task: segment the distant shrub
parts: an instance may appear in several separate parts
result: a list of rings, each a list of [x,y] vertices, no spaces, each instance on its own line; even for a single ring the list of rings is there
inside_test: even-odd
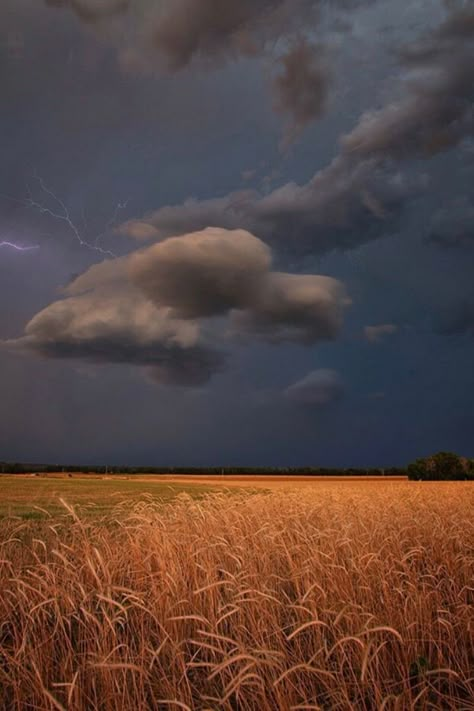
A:
[[[474,461],[450,452],[441,452],[424,458],[420,458],[408,466],[408,479],[425,481],[429,480],[438,481],[457,480],[461,481],[470,480],[474,480]]]

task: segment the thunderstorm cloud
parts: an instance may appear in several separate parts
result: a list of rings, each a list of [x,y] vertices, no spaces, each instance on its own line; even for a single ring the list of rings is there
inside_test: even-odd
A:
[[[30,320],[21,339],[7,342],[7,347],[35,352],[45,357],[84,360],[96,363],[126,363],[150,368],[152,376],[157,382],[187,386],[201,385],[222,368],[226,359],[225,342],[230,338],[251,335],[268,342],[288,342],[308,345],[336,338],[342,326],[344,309],[349,303],[343,285],[333,278],[315,275],[282,274],[271,271],[271,250],[260,240],[247,232],[210,228],[200,232],[169,239],[126,257],[94,265],[66,288],[67,297],[50,304]]]

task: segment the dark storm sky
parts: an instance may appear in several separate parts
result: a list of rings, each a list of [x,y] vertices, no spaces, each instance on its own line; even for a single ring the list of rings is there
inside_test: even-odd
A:
[[[0,175],[0,460],[177,465],[395,465],[443,448],[474,457],[474,193],[474,11],[471,2],[440,0],[332,0],[2,0],[0,11],[1,152]]]

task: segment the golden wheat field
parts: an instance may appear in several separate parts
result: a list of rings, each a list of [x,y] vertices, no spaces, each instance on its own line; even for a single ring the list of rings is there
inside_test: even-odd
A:
[[[300,489],[209,494],[198,500],[183,494],[164,504],[148,496],[132,504],[129,499],[101,518],[82,517],[73,507],[47,522],[5,518],[0,525],[0,709],[136,711],[147,709],[282,711],[313,709],[474,709],[474,485],[459,483],[435,484],[400,482],[339,484],[330,482]]]

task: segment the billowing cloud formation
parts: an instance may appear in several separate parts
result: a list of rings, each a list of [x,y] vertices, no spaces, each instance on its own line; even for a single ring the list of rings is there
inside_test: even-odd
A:
[[[69,285],[66,290],[67,297],[52,304],[36,315],[26,326],[24,337],[7,343],[8,347],[30,350],[46,357],[81,359],[97,363],[127,363],[150,368],[152,377],[163,384],[201,385],[223,366],[226,357],[220,345],[229,335],[251,334],[270,342],[282,341],[309,344],[335,338],[341,328],[343,311],[348,302],[342,285],[334,279],[313,275],[303,276],[271,272],[271,252],[263,242],[246,232],[211,228],[199,233],[173,238],[125,257],[93,266]],[[222,329],[222,318],[230,318],[231,329]]]
[[[409,180],[396,170],[395,161],[399,159],[418,158],[440,152],[468,137],[473,128],[472,100],[473,96],[472,67],[474,63],[473,10],[465,10],[455,14],[428,37],[406,50],[403,61],[410,65],[411,77],[400,85],[405,93],[399,101],[390,103],[379,111],[364,114],[354,129],[341,139],[341,151],[328,167],[321,169],[307,184],[286,183],[266,196],[254,191],[235,192],[221,198],[200,201],[188,200],[179,205],[163,207],[141,220],[162,236],[184,233],[212,225],[234,228],[242,227],[267,240],[282,244],[293,253],[324,252],[336,248],[348,248],[368,242],[387,230],[385,221],[396,216],[408,199],[417,194],[424,182]]]
[[[155,245],[143,252],[138,252],[130,258],[130,271],[132,282],[138,286],[148,299],[158,305],[167,303],[179,317],[190,319],[225,314],[230,310],[251,308],[259,299],[259,292],[271,263],[270,249],[260,240],[244,230],[236,230],[231,233],[218,229],[208,229],[204,231],[180,237],[171,238]]]
[[[329,72],[322,48],[302,40],[288,51],[281,59],[283,70],[274,80],[275,108],[290,115],[292,123],[286,137],[286,142],[292,139],[306,126],[324,113],[329,89]]]
[[[461,248],[474,246],[474,203],[468,198],[464,196],[459,198],[435,213],[432,220],[428,237],[429,240],[443,247]]]
[[[364,327],[364,334],[368,341],[372,343],[376,343],[382,340],[386,336],[392,335],[398,332],[398,326],[394,324],[379,324],[381,325],[369,326]]]
[[[339,399],[342,395],[344,391],[344,385],[341,377],[338,372],[330,369],[319,369],[311,372],[302,379],[286,389],[285,394],[286,398],[293,402],[306,406],[317,407],[324,407]]]

